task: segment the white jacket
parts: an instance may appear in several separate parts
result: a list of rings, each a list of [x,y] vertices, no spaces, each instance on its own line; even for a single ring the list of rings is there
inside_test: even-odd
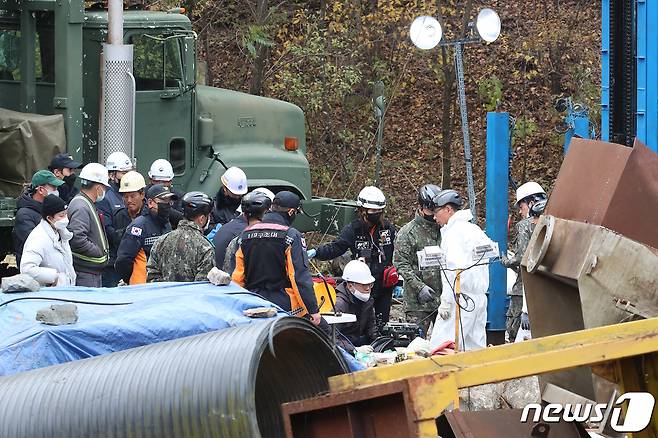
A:
[[[482,265],[470,267],[478,262],[473,255],[473,251],[476,246],[491,243],[489,237],[476,225],[470,222],[473,217],[470,209],[457,211],[449,220],[446,225],[441,228],[441,234],[442,238],[440,246],[446,258],[447,270],[442,278],[442,291],[441,300],[450,303],[454,303],[453,286],[455,282],[456,270],[469,268],[460,274],[460,289],[462,293],[473,294],[486,294],[489,286],[489,268],[486,264],[488,260],[479,260]]]
[[[56,282],[58,286],[69,285],[75,285],[76,279],[76,274],[73,267],[72,256],[69,241],[74,235],[66,229],[55,231],[48,222],[42,219],[29,235],[25,243],[20,265],[20,272],[31,276],[43,286],[53,286]]]

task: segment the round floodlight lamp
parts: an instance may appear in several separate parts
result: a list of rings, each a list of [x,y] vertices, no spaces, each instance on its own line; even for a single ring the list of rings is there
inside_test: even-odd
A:
[[[410,27],[410,38],[415,46],[423,50],[428,50],[434,48],[440,41],[442,37],[442,29],[440,23],[434,18],[430,16],[420,16],[414,20]]]
[[[485,8],[480,11],[477,17],[476,24],[477,32],[483,40],[490,43],[495,41],[499,37],[501,29],[501,22],[499,16],[493,9]]]

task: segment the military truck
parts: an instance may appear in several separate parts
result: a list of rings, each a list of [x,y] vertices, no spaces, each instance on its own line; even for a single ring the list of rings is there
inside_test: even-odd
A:
[[[156,158],[167,158],[173,165],[175,176],[174,184],[185,190],[201,190],[213,196],[220,187],[220,176],[228,166],[239,166],[247,173],[250,187],[265,186],[275,191],[286,189],[298,193],[304,200],[304,210],[309,214],[294,224],[304,231],[315,229],[334,232],[353,216],[351,203],[312,196],[309,164],[306,157],[305,118],[301,108],[286,102],[197,84],[196,37],[188,17],[180,13],[137,10],[126,10],[123,14],[123,42],[133,46],[133,70],[135,93],[134,116],[134,155],[138,169],[144,176]],[[65,1],[51,0],[0,0],[0,108],[27,113],[62,115],[66,134],[66,151],[83,163],[102,161],[99,145],[99,109],[103,104],[101,81],[102,44],[108,36],[108,12],[98,5],[87,9],[82,0]],[[14,205],[11,199],[19,193],[5,190],[0,205],[1,256],[6,253]],[[33,156],[31,163],[47,163],[58,149],[50,145]],[[26,180],[34,169],[22,169]],[[11,181],[16,189],[25,181]],[[5,147],[0,144],[0,158],[5,152]]]

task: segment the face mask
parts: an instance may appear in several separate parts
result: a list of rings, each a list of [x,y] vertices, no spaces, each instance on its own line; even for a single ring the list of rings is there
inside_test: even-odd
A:
[[[100,195],[97,197],[96,202],[98,202],[102,201],[105,197],[105,190],[103,189]]]
[[[69,223],[69,219],[68,218],[64,218],[54,222],[54,228],[58,230],[62,230],[66,229]]]
[[[354,290],[353,293],[354,296],[361,301],[364,302],[368,301],[370,298],[370,294],[363,293],[356,290]]]
[[[168,203],[158,203],[157,206],[157,215],[163,218],[169,218],[169,216],[171,209],[171,205]]]
[[[367,216],[367,220],[372,224],[376,224],[380,222],[380,217],[381,219],[382,213],[380,212],[376,213],[367,213],[366,218]]]
[[[428,214],[423,214],[423,218],[427,221],[432,223],[436,223],[435,219],[433,214],[427,215]]]
[[[53,194],[51,195],[59,196],[59,192],[56,188],[55,190],[49,191],[48,194],[49,195]]]
[[[63,179],[63,180],[67,185],[72,186],[73,186],[76,179],[76,175],[74,174],[70,174],[72,175],[65,176]]]

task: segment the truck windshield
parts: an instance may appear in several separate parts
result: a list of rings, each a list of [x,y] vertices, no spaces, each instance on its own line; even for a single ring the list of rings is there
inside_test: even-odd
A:
[[[33,36],[35,47],[35,78],[36,82],[54,83],[55,79],[54,59],[54,35],[51,20],[52,13],[40,12],[35,15],[37,33]],[[0,22],[0,80],[21,81],[20,48],[21,40],[21,32],[18,27],[18,22]]]
[[[130,39],[134,51],[133,60],[133,67],[137,90],[162,90],[168,88],[179,88],[179,84],[183,81],[183,77],[180,38],[152,35],[133,35]]]

